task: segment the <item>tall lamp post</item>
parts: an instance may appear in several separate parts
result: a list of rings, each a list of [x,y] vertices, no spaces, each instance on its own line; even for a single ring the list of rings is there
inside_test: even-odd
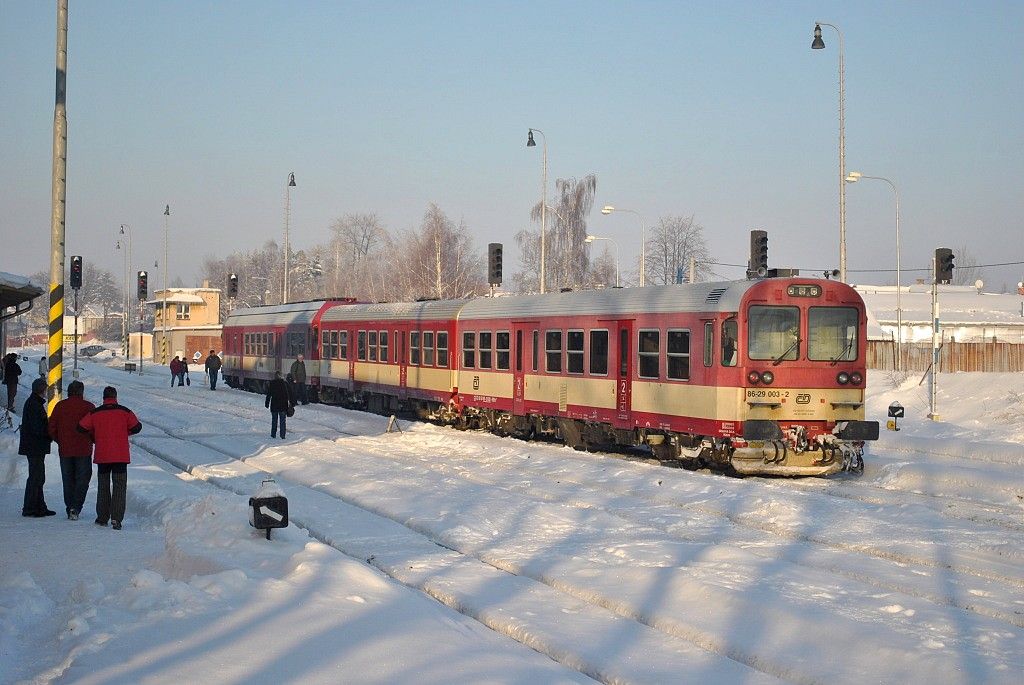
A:
[[[170,217],[169,205],[166,205],[164,214],[165,218],[164,243],[164,257],[162,273],[163,279],[163,301],[161,319],[162,317],[161,363],[165,365],[168,363],[168,344],[167,340],[168,330],[167,302],[168,288],[167,280],[169,268],[168,251],[169,215]]]
[[[120,239],[117,244],[117,249],[122,250],[124,258],[124,300],[122,333],[123,351],[124,355],[127,359],[129,352],[128,332],[129,326],[129,310],[131,307],[131,297],[130,293],[131,283],[131,275],[130,271],[131,259],[131,230],[129,225],[125,224],[120,224],[120,235],[125,236],[126,249],[122,248]]]
[[[616,288],[620,288],[619,253],[619,249],[617,243],[614,239],[606,237],[601,237],[593,235],[588,235],[585,239],[584,243],[591,244],[595,241],[604,240],[611,242],[615,249],[616,256],[615,259],[615,284]]]
[[[635,210],[619,208],[611,205],[605,205],[601,210],[602,215],[608,215],[614,212],[624,212],[633,214],[637,216],[641,223],[641,248],[640,257],[641,261],[640,268],[640,287],[645,287],[646,255],[645,222],[643,216]]]
[[[845,87],[844,64],[844,42],[842,33],[838,27],[832,24],[818,21],[815,25],[812,49],[825,49],[825,44],[821,35],[821,26],[827,26],[835,30],[839,38],[838,68],[839,72],[839,233],[839,262],[840,280],[846,283],[846,237],[845,194],[846,175],[845,164]]]
[[[284,243],[284,267],[282,291],[282,304],[287,303],[289,298],[289,264],[290,242],[289,230],[290,210],[290,188],[296,186],[294,173],[289,173],[286,185],[285,220]]]
[[[869,176],[856,171],[848,173],[844,181],[848,183],[854,183],[861,179],[881,180],[889,185],[894,193],[896,214],[895,221],[896,255],[896,289],[897,335],[897,349],[895,370],[899,371],[902,367],[902,324],[901,291],[900,222],[900,205],[898,189],[890,179],[878,176]]]
[[[546,137],[543,131],[531,127],[528,131],[527,147],[534,147],[536,144],[533,136],[534,132],[539,133],[542,137],[542,189],[541,212],[540,255],[540,272],[539,285],[541,294],[545,293],[546,265],[546,210],[547,206],[546,199],[547,175],[547,154]]]

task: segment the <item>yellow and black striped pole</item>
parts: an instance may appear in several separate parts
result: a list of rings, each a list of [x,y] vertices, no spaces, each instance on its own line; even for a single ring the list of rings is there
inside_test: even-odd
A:
[[[68,0],[57,0],[56,75],[56,86],[53,137],[52,200],[51,227],[51,265],[49,323],[48,332],[48,411],[52,411],[62,392],[62,368],[64,293],[65,222],[67,126],[65,105],[66,85]]]

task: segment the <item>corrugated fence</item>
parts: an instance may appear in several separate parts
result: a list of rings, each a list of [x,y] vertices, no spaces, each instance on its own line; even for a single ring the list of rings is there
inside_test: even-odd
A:
[[[960,342],[945,340],[940,347],[940,371],[948,373],[955,372],[1024,372],[1024,344],[1000,342]],[[895,368],[896,344],[893,340],[870,340],[867,346],[867,368],[890,371]],[[932,363],[931,343],[906,343],[902,344],[902,369],[912,372],[925,372]]]

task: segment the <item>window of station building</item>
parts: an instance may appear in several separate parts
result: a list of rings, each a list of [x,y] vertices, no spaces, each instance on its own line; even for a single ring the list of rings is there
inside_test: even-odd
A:
[[[417,366],[421,364],[421,332],[417,331],[410,331],[410,364]]]
[[[580,330],[569,330],[566,336],[567,372],[573,374],[583,374],[584,370],[584,331]]]
[[[558,330],[549,330],[545,332],[545,356],[546,364],[545,368],[548,373],[561,373],[562,367],[562,331]]]
[[[366,361],[367,357],[367,335],[365,330],[361,330],[357,332],[357,359],[360,361]]]
[[[389,359],[388,349],[389,347],[389,336],[387,331],[379,331],[379,360],[386,363]]]
[[[607,330],[590,330],[590,374],[603,376],[608,374],[608,338],[609,334]]]
[[[448,337],[448,332],[444,331],[438,331],[436,336],[437,350],[437,367],[447,368],[449,364],[448,357],[449,352]]]
[[[475,332],[463,332],[463,368],[475,368],[475,363],[476,336]]]
[[[423,332],[422,354],[423,366],[434,366],[435,360],[434,338],[435,334],[432,330]]]
[[[703,356],[703,363],[705,367],[709,367],[713,365],[713,354],[714,344],[713,335],[714,327],[713,322],[708,321],[704,325]]]
[[[176,320],[186,320],[190,319],[190,303],[180,303],[176,305]]]
[[[509,370],[510,358],[510,335],[509,331],[498,331],[495,336],[495,368],[499,370]]]
[[[690,346],[690,330],[667,330],[667,378],[673,380],[689,380]]]
[[[338,331],[338,359],[344,360],[348,360],[348,331]]]
[[[479,368],[484,369],[488,369],[492,368],[492,360],[493,334],[489,331],[483,331],[479,333],[478,343],[479,345]]]
[[[721,330],[721,365],[725,367],[732,367],[737,365],[738,349],[738,325],[735,318],[730,318],[723,322]]]
[[[378,331],[368,331],[368,361],[377,361],[378,345]]]
[[[639,359],[638,374],[640,378],[659,378],[660,330],[639,330],[638,335],[638,355]]]

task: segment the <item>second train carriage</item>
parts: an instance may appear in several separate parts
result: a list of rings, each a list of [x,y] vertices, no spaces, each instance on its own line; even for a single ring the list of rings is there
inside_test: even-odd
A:
[[[862,466],[863,441],[877,439],[878,423],[864,420],[866,317],[861,296],[843,283],[810,279],[766,279],[450,301],[341,306],[325,303],[316,316],[319,330],[319,383],[324,400],[358,404],[380,412],[414,409],[420,416],[517,435],[554,434],[575,448],[646,445],[659,457],[681,459],[687,465],[709,464],[745,473],[820,475]]]

